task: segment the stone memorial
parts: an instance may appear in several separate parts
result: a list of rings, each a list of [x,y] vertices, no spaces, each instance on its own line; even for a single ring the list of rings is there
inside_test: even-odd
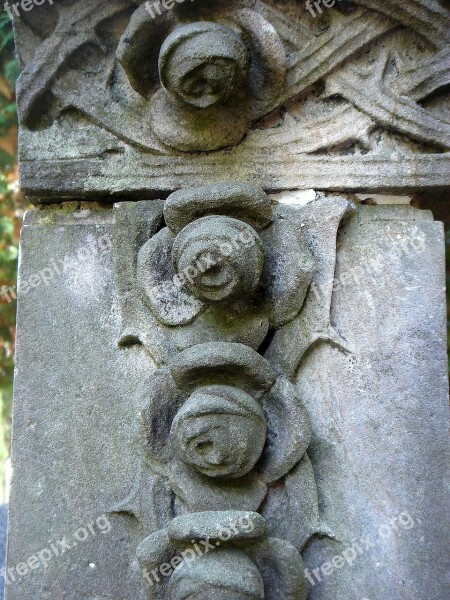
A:
[[[448,498],[445,482],[449,467],[444,232],[430,212],[411,206],[411,200],[446,195],[450,171],[449,63],[450,13],[448,3],[440,0],[325,0],[305,3],[298,0],[65,0],[42,2],[9,3],[22,70],[18,85],[21,186],[36,207],[27,213],[22,231],[18,292],[18,327],[13,432],[12,476],[5,600],[444,600],[448,597]]]

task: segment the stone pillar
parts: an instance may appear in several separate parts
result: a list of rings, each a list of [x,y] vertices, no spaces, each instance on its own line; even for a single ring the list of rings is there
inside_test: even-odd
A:
[[[191,598],[226,600],[444,600],[448,501],[443,480],[448,472],[444,227],[431,214],[408,205],[416,193],[430,197],[448,186],[450,134],[445,93],[448,82],[448,10],[437,0],[419,0],[410,7],[399,1],[360,0],[348,3],[243,0],[147,3],[128,0],[82,0],[11,8],[22,67],[19,90],[21,185],[37,207],[26,215],[21,242],[13,445],[13,470],[6,580],[6,600],[187,600]]]

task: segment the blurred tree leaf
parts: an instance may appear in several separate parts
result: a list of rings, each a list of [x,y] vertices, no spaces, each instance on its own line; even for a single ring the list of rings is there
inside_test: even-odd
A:
[[[6,11],[0,14],[0,420],[2,421],[0,429],[0,459],[6,458],[9,453],[13,370],[14,366],[15,316],[16,309],[15,294],[15,286],[17,270],[18,240],[21,222],[21,213],[16,205],[17,160],[15,154],[15,140],[17,120],[14,86],[19,73],[19,66],[15,55],[12,25]],[[4,466],[0,463],[0,473]]]

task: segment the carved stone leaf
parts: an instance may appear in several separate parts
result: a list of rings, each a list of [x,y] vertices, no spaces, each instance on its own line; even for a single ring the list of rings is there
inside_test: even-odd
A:
[[[134,12],[124,33],[119,42],[116,54],[119,61],[126,72],[134,89],[144,97],[149,98],[159,88],[158,61],[159,50],[165,38],[174,26],[175,16],[172,11],[163,11],[161,15],[152,16],[144,4]]]
[[[168,480],[171,488],[176,494],[186,512],[217,511],[240,510],[251,511],[257,511],[267,493],[267,487],[261,476],[253,472],[239,479],[214,480],[201,474],[180,462],[174,463]]]
[[[211,306],[199,314],[193,322],[180,328],[173,328],[168,332],[174,352],[180,352],[192,346],[212,341],[221,341],[244,344],[255,350],[262,344],[269,330],[269,321],[254,303],[248,304],[237,303],[230,306]]]
[[[272,219],[272,209],[270,200],[262,189],[244,182],[228,182],[219,184],[188,189],[179,190],[170,195],[164,205],[164,212],[165,222],[176,235],[185,227],[194,221],[202,217],[216,215],[232,217],[247,223],[257,230],[267,227]]]
[[[230,18],[242,26],[246,39],[251,39],[253,59],[250,66],[249,81],[250,92],[252,99],[251,107],[253,119],[257,119],[273,110],[278,104],[283,96],[286,71],[286,52],[275,27],[255,11],[244,8],[231,13]]]
[[[168,528],[168,536],[172,543],[177,546],[188,544],[193,540],[198,541],[207,539],[214,543],[221,542],[225,531],[229,531],[230,541],[254,541],[265,537],[267,532],[264,518],[256,512],[238,511],[206,511],[179,516],[172,520]]]
[[[172,498],[173,494],[166,481],[150,472],[148,468],[144,463],[139,461],[137,466],[135,482],[127,497],[122,499],[109,509],[112,514],[116,513],[120,514],[133,515],[139,522],[144,532],[154,531],[165,525],[173,517],[172,510]]]
[[[271,600],[307,600],[309,586],[304,575],[305,568],[301,556],[293,546],[287,541],[273,538],[269,538],[267,542],[250,551],[251,556],[260,569],[264,582],[265,599]]]
[[[231,385],[246,391],[255,398],[260,398],[263,393],[270,389],[275,379],[275,375],[270,364],[260,355],[250,348],[241,344],[236,344],[221,342],[214,342],[197,345],[188,349],[174,357],[170,364],[170,369],[172,376],[178,387],[186,392],[190,392],[202,385],[217,384]]]
[[[166,564],[170,564],[170,562],[177,553],[175,546],[169,541],[166,528],[153,533],[142,541],[137,549],[136,557],[143,573],[148,574]],[[169,600],[167,589],[169,579],[165,577],[158,578],[153,586],[148,585],[146,591],[148,600]]]
[[[266,482],[270,484],[284,477],[302,458],[311,442],[312,432],[309,416],[302,404],[295,386],[285,379],[280,377],[267,395],[263,397],[262,405],[268,421],[268,431],[266,445],[259,468]]]
[[[192,322],[204,308],[204,305],[186,290],[182,286],[176,278],[172,265],[172,249],[175,238],[168,228],[164,229],[150,239],[141,249],[138,256],[137,279],[144,293],[145,300],[151,310],[163,324],[171,326],[180,326]]]
[[[274,212],[273,223],[260,234],[265,246],[265,263],[261,283],[263,291],[263,299],[269,314],[270,323],[272,327],[278,328],[295,318],[300,311],[312,279],[315,266],[314,259],[300,228],[289,220],[289,213],[282,207],[278,207]]]
[[[295,546],[300,553],[308,541],[313,535],[321,532],[317,487],[311,462],[306,453],[297,466],[278,484],[270,487],[261,512],[266,519],[269,535],[278,538],[287,540]],[[292,527],[293,522],[296,526]]]
[[[186,394],[180,391],[175,384],[168,369],[158,369],[150,380],[144,381],[139,392],[142,397],[147,399],[148,406],[140,416],[140,420],[143,439],[142,440],[147,462],[156,473],[167,476],[170,462],[173,458],[173,453],[169,444],[170,432],[173,420],[186,398]]]
[[[315,274],[303,308],[299,316],[276,332],[265,356],[275,368],[279,368],[289,378],[293,377],[306,351],[318,340],[328,341],[344,348],[345,344],[333,329],[330,322],[331,303],[333,291],[333,283],[336,261],[336,239],[339,226],[346,213],[353,209],[349,201],[338,197],[329,197],[317,200],[304,207],[291,209],[291,218],[301,226],[316,263]],[[292,348],[291,339],[297,340],[294,352]]]
[[[119,338],[119,346],[125,346],[140,343],[146,347],[157,364],[167,361],[167,348],[166,335],[150,312],[144,310],[142,298],[137,285],[137,249],[156,233],[162,219],[162,204],[157,202],[122,202],[115,206],[116,224],[113,250],[116,282],[121,313],[122,329]]]

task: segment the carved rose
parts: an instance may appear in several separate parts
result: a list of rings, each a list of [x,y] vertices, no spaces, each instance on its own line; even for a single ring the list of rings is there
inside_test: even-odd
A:
[[[232,301],[252,293],[256,288],[261,277],[264,261],[264,252],[261,240],[255,230],[246,223],[227,217],[203,217],[185,227],[175,239],[172,251],[173,265],[175,272],[195,297],[206,302]]]
[[[240,341],[256,349],[261,345],[260,331],[282,327],[297,317],[307,297],[313,277],[322,290],[323,286],[319,276],[321,254],[317,253],[319,236],[330,247],[329,256],[333,256],[333,237],[327,237],[322,216],[325,210],[333,225],[330,235],[335,237],[337,226],[348,208],[348,203],[339,199],[332,201],[328,198],[303,208],[271,205],[270,198],[259,188],[248,183],[227,182],[202,187],[178,190],[168,198],[164,207],[164,218],[167,226],[145,243],[138,253],[138,279],[152,312],[160,322],[166,325],[192,325],[193,339],[182,347],[211,340]],[[232,323],[237,324],[239,318],[240,337],[231,332]],[[329,304],[321,302],[324,312]],[[309,294],[313,301],[317,295]],[[325,329],[329,333],[329,322]]]
[[[189,600],[194,597],[198,600],[209,600],[213,598],[217,600],[261,600],[265,598],[263,579],[257,567],[245,553],[235,549],[217,549],[196,559],[192,564],[185,562],[181,563],[175,570],[169,583],[170,599],[175,600]]]
[[[191,24],[176,10],[163,13],[159,19],[153,19],[144,5],[136,10],[118,45],[117,57],[127,76],[130,84],[140,95],[150,101],[149,112],[151,130],[163,144],[184,152],[211,151],[233,146],[242,141],[252,121],[270,112],[279,102],[283,91],[286,69],[286,52],[275,28],[260,15],[251,10],[230,11],[225,2],[218,13],[215,2],[201,10],[190,11]]]
[[[229,28],[215,23],[199,22],[180,27],[170,34],[162,46],[159,59],[159,69],[161,82],[165,89],[177,99],[197,108],[205,108],[224,101],[245,82],[248,70],[248,55],[247,50],[241,39]]]
[[[266,439],[267,426],[263,411],[259,405],[248,393],[231,386],[212,385],[200,388],[194,392],[173,421],[170,435],[173,448],[180,460],[193,467],[203,474],[212,477],[223,477],[238,478],[250,472],[262,454]]]

